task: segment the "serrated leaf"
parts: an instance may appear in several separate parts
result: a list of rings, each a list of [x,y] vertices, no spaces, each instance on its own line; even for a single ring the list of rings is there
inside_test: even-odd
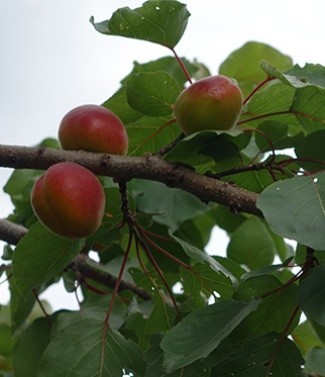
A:
[[[227,300],[199,309],[191,313],[180,322],[165,335],[160,345],[164,352],[164,364],[169,373],[179,368],[183,367],[209,355],[219,345],[221,341],[231,333],[246,316],[258,307],[259,300],[253,300],[247,304],[237,301],[231,300]]]
[[[276,248],[273,239],[263,221],[255,217],[250,217],[245,221],[233,232],[227,248],[227,256],[239,264],[248,266],[251,269],[258,269],[271,264],[276,253]]]
[[[215,369],[217,372],[218,377],[238,376],[243,377],[265,377],[269,376],[284,377],[291,376],[300,377],[304,377],[302,370],[303,358],[293,342],[288,339],[279,339],[279,335],[275,334],[268,334],[260,337],[249,339],[244,339],[229,348],[227,352],[222,352],[222,362],[216,365]]]
[[[312,64],[308,63],[303,67],[298,66],[300,65],[294,65],[292,68],[285,72],[285,74],[289,75],[294,76],[300,79],[300,80],[309,84],[316,85],[324,88],[325,86],[325,67],[319,64]]]
[[[246,43],[241,47],[230,54],[230,55],[221,65],[219,69],[219,73],[236,79],[244,93],[247,94],[257,84],[265,78],[265,74],[260,67],[261,60],[265,60],[276,66],[281,71],[287,70],[292,66],[292,62],[291,58],[283,54],[269,45],[262,43],[251,41]]]
[[[311,247],[317,250],[325,250],[325,239],[324,235],[325,223],[325,172],[306,177],[302,176],[298,176],[294,178],[276,182],[265,189],[260,195],[257,201],[257,206],[263,213],[270,227],[275,233],[288,238],[294,239],[303,244]]]
[[[157,43],[172,49],[176,46],[185,31],[190,14],[187,10],[185,5],[176,1],[167,0],[153,1],[146,1],[141,7],[132,10],[128,7],[121,8],[114,12],[111,19],[101,22],[95,24],[93,16],[90,20],[93,25],[98,32],[108,35],[114,35],[143,40]]]
[[[277,68],[269,63],[269,62],[264,61],[261,63],[261,67],[269,77],[276,78],[278,79],[282,82],[293,87],[298,88],[302,88],[312,84],[308,83],[305,77],[301,78],[301,79],[295,75],[283,74],[279,72]]]
[[[140,72],[129,76],[126,86],[126,93],[128,102],[133,109],[149,116],[166,116],[172,113],[172,108],[171,106],[175,101],[180,92],[180,88],[174,78],[167,73],[162,71],[156,72]]]
[[[298,292],[298,296],[299,304],[301,308],[304,312],[308,318],[315,320],[320,325],[325,327],[325,307],[324,303],[325,291],[325,265],[321,265],[313,268],[308,274],[301,282]]]
[[[141,350],[135,343],[122,337],[118,332],[109,329],[104,342],[103,339],[104,322],[92,319],[83,319],[66,327],[54,337],[46,349],[41,360],[38,377],[67,377],[68,375],[81,377],[98,376],[103,377],[120,376],[123,372],[138,375],[142,375],[144,368]]]
[[[40,318],[35,321],[20,334],[14,348],[14,355],[13,359],[15,376],[20,377],[38,377],[38,369],[41,357],[50,340],[50,326],[48,322],[45,318]]]
[[[37,222],[30,228],[28,232],[19,242],[15,250],[13,258],[13,276],[16,287],[20,294],[24,295],[32,289],[48,281],[62,271],[81,250],[84,244],[84,240],[73,240],[60,237],[51,232]]]

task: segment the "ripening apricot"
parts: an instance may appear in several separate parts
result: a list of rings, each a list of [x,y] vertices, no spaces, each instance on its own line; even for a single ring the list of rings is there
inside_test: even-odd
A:
[[[63,118],[59,127],[59,139],[62,149],[71,150],[83,150],[102,153],[121,155],[126,155],[128,148],[128,136],[124,124],[116,114],[102,106],[89,104],[79,106],[69,111]]]
[[[62,162],[51,166],[34,184],[31,194],[31,203],[35,214],[42,224],[55,233],[61,236],[69,238],[81,238],[86,237],[96,231],[100,225],[103,217],[105,206],[105,197],[103,189],[97,177],[87,169],[75,163],[69,162]]]
[[[242,111],[243,97],[241,90],[235,83],[225,76],[217,75],[202,79],[192,84],[181,93],[175,103],[174,112],[176,119],[183,132],[187,135],[204,130],[229,130],[235,125]]]

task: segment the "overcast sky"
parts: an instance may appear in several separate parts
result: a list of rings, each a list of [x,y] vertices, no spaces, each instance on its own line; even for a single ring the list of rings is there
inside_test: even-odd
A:
[[[83,1],[71,0],[0,0],[0,143],[33,146],[46,137],[56,137],[59,123],[64,114],[72,108],[85,103],[101,103],[113,94],[119,86],[119,81],[131,71],[133,61],[144,62],[171,54],[168,50],[158,45],[124,38],[105,36],[97,33],[88,21],[92,14],[97,22],[108,19],[117,8],[127,6],[134,8],[141,5],[144,1],[100,0]],[[227,1],[209,0],[184,0],[191,14],[187,30],[176,49],[179,55],[197,59],[205,63],[213,74],[217,73],[219,65],[231,52],[250,40],[268,43],[293,58],[294,62],[303,65],[307,62],[325,65],[324,24],[325,0],[274,0],[270,2],[258,0],[231,0]],[[0,190],[0,218],[8,216],[12,208],[9,199]],[[9,176],[11,170],[0,168],[0,184],[2,188]]]

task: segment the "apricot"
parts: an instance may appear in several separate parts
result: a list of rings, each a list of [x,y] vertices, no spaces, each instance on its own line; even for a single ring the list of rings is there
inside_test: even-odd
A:
[[[58,136],[62,149],[71,150],[83,150],[102,153],[121,155],[126,155],[128,148],[128,136],[124,124],[116,114],[102,106],[96,105],[88,104],[76,107],[67,113],[63,118],[60,123]]]
[[[235,125],[242,111],[243,96],[239,87],[230,79],[224,76],[217,75],[204,78],[192,84],[182,92],[177,99],[175,104],[174,111],[175,117],[184,134],[187,135],[204,130],[229,130]]]
[[[43,225],[58,235],[68,238],[83,238],[89,236],[97,230],[101,223],[103,217],[105,206],[105,197],[103,189],[97,177],[87,169],[75,163],[69,162],[62,162],[51,166],[35,183],[32,189],[31,196],[31,202],[34,213]]]

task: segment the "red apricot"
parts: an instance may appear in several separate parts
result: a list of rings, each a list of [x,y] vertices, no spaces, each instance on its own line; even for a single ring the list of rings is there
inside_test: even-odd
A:
[[[176,119],[183,132],[187,135],[204,130],[228,130],[234,126],[240,116],[242,109],[243,98],[241,90],[235,83],[225,76],[217,75],[202,79],[192,84],[181,93],[175,103],[174,112]]]
[[[103,189],[97,177],[87,169],[75,163],[69,162],[62,162],[51,166],[34,184],[31,194],[31,203],[35,214],[42,224],[55,233],[61,236],[69,238],[81,238],[86,237],[96,231],[100,225],[103,217],[105,206],[105,197]]]
[[[75,108],[68,112],[63,118],[59,127],[59,139],[62,149],[71,150],[83,150],[102,153],[106,153],[120,155],[126,155],[128,147],[128,138],[125,127],[123,123],[116,114],[102,106],[88,104],[90,105],[82,105]]]

